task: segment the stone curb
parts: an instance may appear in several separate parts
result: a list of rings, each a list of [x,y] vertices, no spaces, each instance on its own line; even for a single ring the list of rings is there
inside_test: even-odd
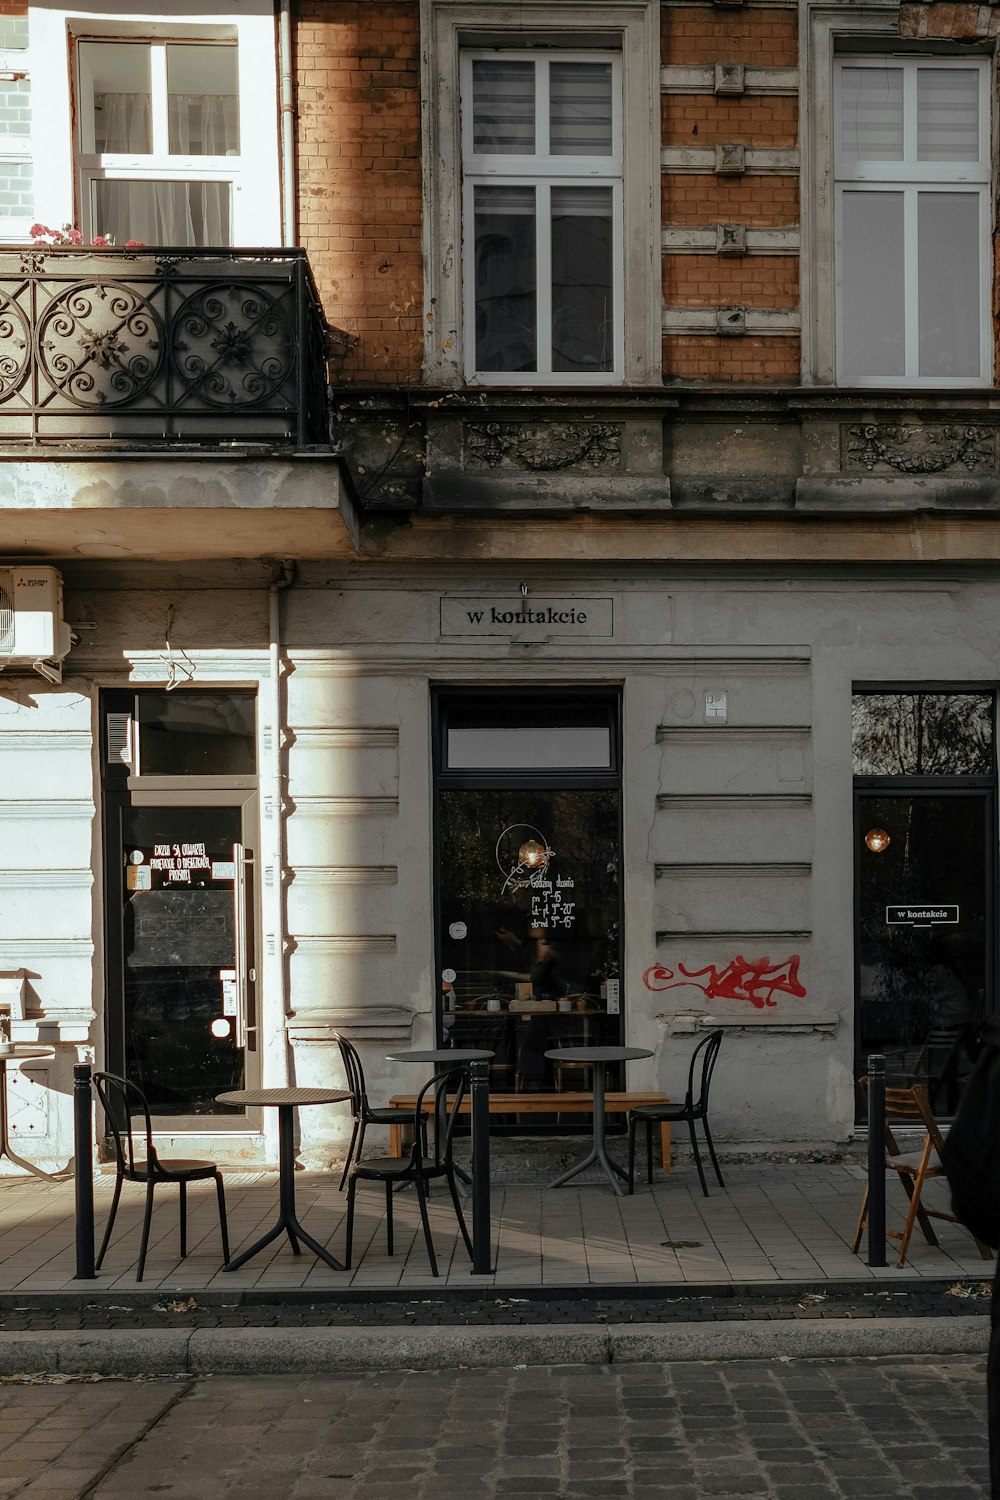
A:
[[[989,1324],[978,1316],[885,1319],[747,1320],[743,1322],[592,1326],[551,1325],[487,1327],[244,1329],[10,1332],[0,1342],[0,1375],[41,1372],[76,1374],[87,1372],[124,1376],[183,1373],[233,1375],[457,1368],[509,1368],[528,1365],[595,1364],[711,1360],[853,1358],[899,1355],[985,1357]]]

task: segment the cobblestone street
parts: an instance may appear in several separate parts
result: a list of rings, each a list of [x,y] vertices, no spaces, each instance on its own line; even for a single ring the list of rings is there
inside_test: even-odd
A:
[[[540,1500],[548,1497],[648,1500],[754,1495],[786,1500],[844,1500],[868,1495],[884,1500],[970,1500],[987,1492],[983,1363],[957,1359],[925,1362],[889,1360],[704,1363],[327,1376],[4,1385],[0,1401],[0,1497],[30,1496],[32,1500],[309,1500]]]

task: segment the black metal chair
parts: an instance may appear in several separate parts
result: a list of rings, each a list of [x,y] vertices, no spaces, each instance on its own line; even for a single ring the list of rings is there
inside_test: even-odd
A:
[[[456,1068],[430,1079],[421,1090],[409,1118],[413,1126],[413,1141],[408,1156],[356,1159],[351,1168],[348,1195],[345,1268],[351,1268],[356,1188],[360,1181],[382,1181],[385,1187],[387,1247],[388,1255],[393,1255],[393,1211],[394,1189],[411,1182],[415,1187],[432,1275],[439,1276],[428,1216],[427,1203],[430,1181],[444,1177],[447,1182],[463,1239],[471,1259],[473,1253],[471,1240],[464,1220],[457,1186],[453,1156],[454,1127],[468,1084],[467,1068]],[[421,1125],[425,1118],[425,1099],[430,1095],[435,1101],[435,1115],[442,1127],[435,1137],[433,1154],[428,1156],[421,1132]],[[445,1101],[441,1109],[436,1108],[438,1099]]]
[[[212,1161],[164,1159],[159,1156],[153,1144],[149,1107],[143,1091],[129,1080],[106,1072],[93,1072],[92,1080],[105,1113],[114,1143],[116,1162],[116,1182],[110,1211],[95,1269],[100,1268],[109,1244],[124,1181],[146,1183],[146,1201],[136,1280],[142,1281],[147,1251],[155,1187],[161,1183],[178,1184],[180,1197],[180,1254],[183,1259],[187,1252],[186,1189],[188,1182],[214,1179],[217,1193],[224,1264],[229,1262],[229,1242],[223,1181],[217,1165]],[[133,1111],[143,1118],[142,1148],[145,1154],[138,1152],[133,1126]]]
[[[687,1088],[684,1103],[642,1106],[631,1110],[628,1119],[628,1163],[629,1193],[633,1192],[634,1184],[636,1128],[639,1122],[645,1123],[647,1168],[647,1182],[652,1184],[652,1135],[654,1123],[687,1121],[689,1128],[694,1158],[704,1196],[709,1195],[698,1145],[695,1122],[701,1120],[713,1167],[720,1186],[725,1186],[712,1140],[708,1118],[709,1094],[711,1081],[723,1035],[722,1029],[710,1032],[695,1048],[690,1059]],[[700,1078],[697,1099],[695,1095],[695,1078],[700,1066]]]
[[[412,1120],[412,1110],[408,1107],[386,1106],[372,1106],[368,1099],[365,1076],[360,1056],[352,1042],[342,1034],[335,1033],[352,1099],[353,1128],[350,1142],[338,1190],[343,1191],[353,1161],[361,1158],[366,1130],[369,1124],[388,1125],[408,1125]],[[420,1136],[426,1149],[426,1123],[423,1122]]]

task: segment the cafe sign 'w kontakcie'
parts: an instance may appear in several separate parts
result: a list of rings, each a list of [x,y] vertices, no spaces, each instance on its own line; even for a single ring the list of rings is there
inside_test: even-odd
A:
[[[959,905],[929,903],[922,905],[918,904],[890,906],[886,907],[886,925],[933,926],[943,924],[955,924],[959,922]]]
[[[440,600],[441,636],[473,638],[492,636],[528,639],[612,637],[613,633],[613,602],[611,598],[529,597],[494,596],[444,597]]]

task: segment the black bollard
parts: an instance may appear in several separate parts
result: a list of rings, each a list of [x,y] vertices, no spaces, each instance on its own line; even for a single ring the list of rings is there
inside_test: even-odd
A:
[[[885,1057],[880,1054],[871,1054],[868,1059],[867,1091],[868,1113],[868,1266],[881,1267],[886,1266],[886,1180],[885,1157]]]
[[[470,1062],[471,1094],[472,1241],[473,1247],[472,1274],[489,1274],[493,1271],[491,1235],[489,1075],[488,1060],[479,1060]]]
[[[74,1154],[75,1176],[76,1242],[76,1279],[96,1279],[94,1241],[94,1191],[91,1068],[90,1064],[74,1065]]]

